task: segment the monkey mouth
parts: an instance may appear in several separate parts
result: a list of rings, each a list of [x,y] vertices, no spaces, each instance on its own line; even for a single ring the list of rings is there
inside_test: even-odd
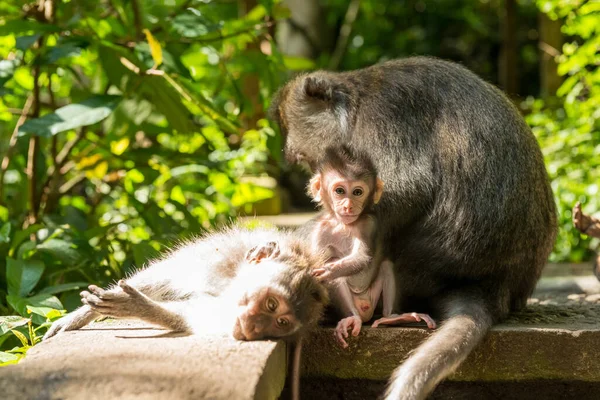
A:
[[[239,318],[236,318],[236,320],[233,329],[232,336],[237,340],[246,341],[247,337],[244,335],[243,330],[242,324]]]
[[[361,214],[350,214],[338,213],[338,217],[341,219],[344,224],[350,224],[356,221],[360,215]]]

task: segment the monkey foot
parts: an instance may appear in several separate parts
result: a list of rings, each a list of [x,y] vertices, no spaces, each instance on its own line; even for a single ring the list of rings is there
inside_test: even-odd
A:
[[[425,314],[416,313],[405,313],[400,315],[396,314],[393,314],[388,317],[384,317],[377,320],[372,324],[373,329],[381,325],[389,325],[393,326],[402,325],[408,323],[419,322],[424,321],[427,325],[429,329],[436,329],[436,323],[429,315]]]
[[[334,334],[338,342],[342,348],[347,348],[349,344],[345,341],[348,337],[348,330],[351,330],[352,336],[358,336],[360,332],[362,326],[362,322],[359,316],[352,316],[351,317],[347,317],[339,321]]]
[[[573,209],[572,216],[574,226],[582,233],[593,237],[600,238],[600,220],[594,217],[586,215],[582,212],[581,203],[577,202]]]

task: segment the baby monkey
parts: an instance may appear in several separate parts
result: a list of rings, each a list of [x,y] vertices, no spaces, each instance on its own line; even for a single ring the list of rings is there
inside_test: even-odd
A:
[[[317,219],[311,234],[311,241],[315,250],[325,252],[327,261],[323,266],[314,270],[313,274],[323,282],[337,281],[330,285],[330,293],[333,304],[344,317],[338,324],[335,333],[337,340],[343,348],[347,347],[348,329],[354,337],[359,334],[363,323],[371,320],[380,297],[382,297],[383,317],[375,321],[372,326],[403,324],[401,323],[425,321],[429,328],[435,328],[435,323],[427,314],[408,313],[399,315],[393,313],[396,295],[396,287],[392,261],[382,258],[381,240],[377,238],[377,223],[373,208],[379,201],[383,192],[384,182],[378,178],[376,169],[370,158],[365,155],[352,152],[346,146],[336,146],[327,148],[314,176],[309,183],[309,193],[315,202],[319,203],[323,211]]]
[[[267,338],[284,338],[300,340],[303,332],[316,325],[328,300],[327,290],[310,272],[313,265],[322,265],[322,259],[311,251],[310,245],[291,233],[268,229],[249,230],[234,227],[209,234],[202,238],[184,244],[169,254],[108,289],[103,289],[93,285],[81,293],[83,306],[53,323],[43,339],[47,339],[61,332],[78,329],[86,325],[101,315],[128,318],[137,318],[178,332],[197,333],[229,333],[237,340],[257,340]]]

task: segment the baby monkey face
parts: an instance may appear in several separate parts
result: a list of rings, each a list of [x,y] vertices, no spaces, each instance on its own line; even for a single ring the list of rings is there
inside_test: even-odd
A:
[[[234,338],[238,340],[257,340],[267,338],[275,338],[287,336],[293,334],[300,326],[299,322],[296,318],[293,310],[289,304],[286,296],[279,292],[276,288],[270,287],[263,287],[252,293],[247,294],[240,304],[240,312],[234,325],[233,334]]]
[[[328,196],[331,200],[335,214],[345,224],[349,224],[355,221],[362,213],[366,201],[369,197],[371,193],[371,189],[369,184],[362,180],[350,180],[335,172],[331,172],[327,182]]]

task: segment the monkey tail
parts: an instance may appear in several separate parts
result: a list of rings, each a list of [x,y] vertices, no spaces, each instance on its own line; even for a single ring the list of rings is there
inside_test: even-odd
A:
[[[466,358],[473,349],[484,337],[493,323],[492,315],[485,306],[483,301],[470,298],[454,298],[446,303],[446,318],[439,329],[435,332],[422,344],[412,354],[403,364],[394,371],[384,397],[387,400],[418,400],[425,399],[441,380],[453,372]]]

